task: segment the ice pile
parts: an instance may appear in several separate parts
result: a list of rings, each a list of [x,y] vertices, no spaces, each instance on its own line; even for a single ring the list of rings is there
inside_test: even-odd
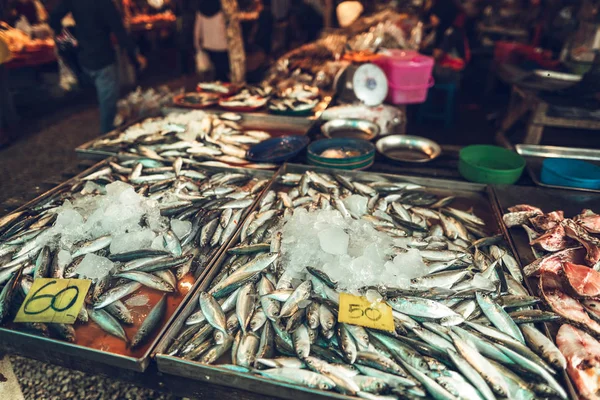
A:
[[[386,234],[375,229],[367,220],[346,218],[337,210],[318,210],[310,212],[304,209],[297,209],[284,223],[280,230],[282,234],[281,254],[283,267],[291,277],[301,279],[305,277],[305,267],[310,266],[323,270],[334,280],[338,281],[340,289],[352,292],[364,286],[377,285],[409,287],[411,278],[424,275],[427,269],[417,249],[405,251],[396,247],[393,240]],[[360,216],[363,205],[366,212],[366,203],[359,199],[352,199],[350,203],[354,206],[352,210],[353,214]]]
[[[143,136],[163,131],[169,131],[174,130],[178,132],[178,136],[183,140],[192,141],[196,138],[197,133],[188,128],[196,123],[203,120],[207,115],[204,111],[198,110],[182,113],[172,113],[163,118],[148,119],[138,124],[133,125],[124,132],[122,139],[128,141],[133,141]]]
[[[113,268],[115,264],[108,259],[92,253],[86,255],[77,267],[75,272],[81,276],[79,277],[95,280],[101,279],[108,274]]]
[[[58,262],[60,266],[68,265],[72,259],[72,255],[80,243],[108,235],[112,237],[110,248],[112,254],[141,249],[150,248],[155,239],[169,228],[168,219],[161,216],[158,202],[147,198],[135,192],[134,187],[123,182],[117,181],[106,186],[102,191],[96,190],[97,195],[88,195],[76,198],[71,201],[66,201],[54,211],[58,216],[54,225],[36,237],[33,246],[40,247],[47,245],[58,251]],[[78,273],[92,279],[102,278],[112,267],[112,263],[108,259],[92,254],[87,254],[78,267]],[[191,230],[191,225],[174,223],[173,227],[180,233]]]

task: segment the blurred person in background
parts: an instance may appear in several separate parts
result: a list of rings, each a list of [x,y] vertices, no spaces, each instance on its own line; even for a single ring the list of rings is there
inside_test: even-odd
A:
[[[62,34],[62,20],[67,14],[71,13],[77,25],[77,45],[80,64],[86,75],[92,79],[96,88],[100,111],[101,129],[102,133],[110,132],[114,126],[114,121],[117,111],[117,103],[119,96],[119,77],[115,51],[111,39],[111,34],[115,35],[120,46],[127,50],[128,55],[136,70],[144,69],[147,63],[145,58],[137,53],[135,45],[125,30],[121,16],[112,0],[64,0],[51,12],[50,25],[59,41]]]
[[[36,25],[47,21],[48,15],[44,5],[38,0],[16,0],[11,3],[10,20],[13,26],[14,24],[23,17],[27,19],[27,22],[31,25]]]
[[[0,37],[0,148],[9,145],[13,138],[12,138],[11,134],[16,126],[17,121],[17,117],[12,98],[9,89],[9,83],[8,72],[4,64],[10,60],[10,51],[6,42]],[[2,15],[2,5],[0,5],[0,15]]]
[[[308,0],[308,2],[303,0],[292,0],[290,15],[290,19],[291,33],[294,37],[292,47],[305,43],[314,41],[319,37],[320,33],[324,26],[324,21],[323,14],[319,13],[320,8],[309,2],[314,0]]]
[[[215,79],[221,81],[228,81],[229,77],[230,67],[225,19],[219,0],[198,0],[194,32],[194,44],[196,51],[205,51],[210,59],[215,71]]]

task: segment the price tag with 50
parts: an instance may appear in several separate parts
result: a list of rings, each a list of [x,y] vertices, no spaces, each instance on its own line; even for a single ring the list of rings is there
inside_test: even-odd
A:
[[[384,302],[369,302],[366,298],[345,293],[341,293],[340,297],[338,319],[339,322],[352,324],[370,328],[388,331],[394,331],[394,324],[391,307]]]

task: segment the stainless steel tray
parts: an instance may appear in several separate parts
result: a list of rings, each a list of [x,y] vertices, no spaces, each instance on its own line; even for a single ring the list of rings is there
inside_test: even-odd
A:
[[[247,129],[266,130],[274,136],[290,135],[306,135],[316,121],[303,117],[280,116],[267,114],[251,113],[237,113],[242,115],[242,120],[238,122],[243,128]],[[75,151],[80,158],[99,160],[112,156],[117,156],[118,152],[111,149],[96,148],[95,143],[100,140],[116,138],[129,127],[142,121],[144,119],[133,122],[122,128],[109,133],[87,142],[77,147]],[[163,116],[173,113],[183,113],[190,111],[186,109],[166,107],[162,109]],[[202,110],[207,112],[219,115],[226,112],[222,110]],[[130,154],[124,158],[132,158]]]
[[[312,113],[307,116],[281,115],[270,113],[268,109],[268,104],[262,108],[258,110],[250,112],[234,112],[238,114],[251,114],[262,117],[281,116],[285,118],[291,118],[301,120],[309,119],[310,120],[317,120],[324,111],[332,104],[334,96],[329,93],[323,93],[321,99],[314,108]],[[219,114],[227,112],[232,112],[224,109],[217,105],[201,109],[199,109],[210,113]],[[173,104],[167,108],[180,112],[183,110],[189,110],[194,108],[183,106],[178,106],[177,104]]]
[[[577,148],[573,148],[553,146],[535,145],[518,144],[514,147],[518,153],[526,159],[528,173],[536,185],[551,188],[572,190],[588,192],[600,193],[600,190],[559,186],[546,184],[541,181],[541,175],[542,163],[545,158],[566,158],[577,159],[587,161],[600,166],[600,150]]]
[[[89,369],[96,363],[136,371],[143,372],[147,367],[150,361],[150,356],[163,335],[181,312],[209,271],[213,270],[212,265],[231,244],[234,239],[230,239],[230,241],[221,246],[207,262],[189,291],[182,299],[163,325],[157,332],[145,351],[138,357],[129,356],[106,351],[23,332],[5,327],[0,327],[0,350],[10,354],[18,354],[46,362],[53,363],[58,359],[64,365],[70,365],[89,364]],[[29,202],[13,212],[19,211],[36,205],[47,198],[66,190],[85,176],[108,165],[114,158],[102,161],[44,194]],[[273,176],[273,172],[269,171],[233,168],[203,167],[203,169],[218,172],[239,172],[248,174],[260,179],[268,179]],[[247,208],[242,218],[242,221],[254,207],[261,196],[259,195],[253,205]],[[238,230],[242,228],[240,223]]]
[[[567,216],[577,215],[583,209],[597,207],[600,203],[600,194],[533,187],[501,186],[492,186],[491,194],[496,214],[501,215],[505,213],[508,207],[524,203],[540,208],[545,212],[557,210],[563,210]],[[526,232],[521,228],[508,228],[501,221],[500,226],[511,247],[521,268],[531,263],[536,259],[531,250]],[[577,400],[578,396],[572,383],[566,372],[562,372],[562,378],[571,399]],[[547,323],[543,324],[546,335],[554,340],[557,330],[557,324]],[[532,278],[524,281],[529,292],[536,296],[538,292],[536,279]]]
[[[317,398],[356,399],[338,393],[318,390],[277,382],[264,378],[236,372],[220,368],[216,365],[206,365],[198,362],[185,360],[178,357],[170,356],[165,353],[175,336],[179,333],[187,318],[194,312],[200,293],[206,290],[220,271],[221,267],[227,256],[224,251],[199,286],[191,299],[160,341],[155,350],[154,356],[159,372],[246,390],[264,395],[269,395],[291,400],[304,399],[308,400]],[[290,187],[277,185],[278,177],[286,173],[302,173],[308,170],[324,172],[334,172],[350,177],[359,177],[375,180],[379,178],[385,178],[391,181],[409,182],[426,186],[428,191],[442,195],[453,195],[458,197],[457,202],[474,207],[476,213],[483,218],[492,230],[498,230],[497,215],[494,215],[488,197],[487,187],[484,185],[435,179],[352,171],[333,170],[325,168],[293,164],[286,164],[278,172],[269,186],[264,190],[262,198],[269,189],[286,190]],[[239,240],[240,232],[238,232],[231,243],[233,247]]]

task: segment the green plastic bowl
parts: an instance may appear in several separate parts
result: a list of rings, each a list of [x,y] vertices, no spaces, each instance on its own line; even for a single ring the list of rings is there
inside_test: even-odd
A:
[[[513,184],[519,179],[523,172],[526,163],[524,158],[514,152],[501,147],[488,145],[473,145],[464,148],[460,151],[459,158],[459,172],[465,179],[474,182],[488,184]]]

